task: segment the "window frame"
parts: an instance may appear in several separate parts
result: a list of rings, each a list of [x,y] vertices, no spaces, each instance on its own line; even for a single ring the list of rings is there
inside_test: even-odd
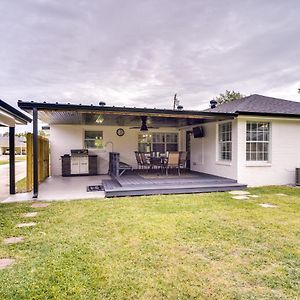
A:
[[[100,150],[104,150],[104,144],[103,142],[104,138],[104,134],[103,130],[99,130],[91,129],[93,130],[85,129],[83,131],[83,148],[85,149]],[[94,139],[88,139],[86,137],[86,132],[96,132],[101,133],[101,137],[102,138],[98,139],[102,141],[102,145],[101,149],[100,147],[88,147],[86,144],[87,139],[89,142],[90,141],[94,141],[98,140],[96,138]]]
[[[271,162],[271,141],[272,127],[271,122],[264,120],[247,120],[245,130],[245,160],[247,165],[269,165]],[[258,130],[260,124],[268,124],[268,131],[262,130]],[[251,140],[251,132],[256,134],[256,139]],[[251,124],[256,124],[256,130],[251,130]],[[262,155],[263,159],[257,159],[260,154]],[[262,138],[260,141],[259,137],[261,133]],[[264,138],[265,134],[267,134],[267,139]],[[253,155],[254,154],[256,159],[252,159]],[[267,144],[267,151],[265,151],[265,147]],[[250,127],[249,126],[250,130],[248,130],[248,123]],[[255,147],[255,151],[251,150]],[[259,151],[259,148],[263,150]],[[258,145],[262,145],[260,146],[258,148]],[[249,137],[250,139],[248,139],[248,135]],[[267,154],[267,158],[265,158]],[[248,146],[249,143],[249,148]]]
[[[232,144],[233,144],[232,140],[233,130],[233,122],[231,121],[224,121],[222,122],[218,122],[216,127],[217,135],[216,134],[217,150],[216,157],[217,163],[224,164],[229,164],[229,166],[232,162],[233,150]],[[230,124],[230,131],[226,131],[221,134],[227,134],[230,133],[230,139],[222,141],[220,140],[221,132],[219,127]],[[222,145],[223,145],[226,144],[230,145],[229,150],[225,151],[228,152],[230,154],[228,159],[222,157],[221,153]]]
[[[170,150],[166,150],[168,149],[168,145],[177,144],[177,151],[179,151],[180,144],[180,140],[179,142],[180,137],[179,132],[149,132],[145,133],[138,133],[138,151],[145,152],[159,152],[153,150],[153,145],[158,144],[156,145],[163,144],[164,146],[164,150],[163,152],[159,151],[162,153],[171,152]],[[174,135],[173,134],[177,136],[177,142],[171,142],[167,141],[167,135],[170,134]],[[141,151],[140,148],[140,144],[144,144],[148,145],[149,148],[150,146],[150,151]],[[162,141],[154,141],[153,143],[153,135],[155,135],[155,134],[163,136]],[[148,140],[148,142],[140,142],[140,136],[143,136],[141,135],[145,135],[149,136],[144,138]]]

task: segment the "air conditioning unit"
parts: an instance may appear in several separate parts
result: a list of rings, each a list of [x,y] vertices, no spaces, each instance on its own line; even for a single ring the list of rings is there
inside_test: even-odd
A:
[[[295,178],[296,176],[296,185],[299,186],[300,184],[300,168],[296,168],[295,174],[296,172],[295,176],[296,174]]]

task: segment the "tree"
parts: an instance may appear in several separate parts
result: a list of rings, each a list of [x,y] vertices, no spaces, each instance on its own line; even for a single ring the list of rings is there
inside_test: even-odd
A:
[[[38,135],[41,136],[46,137],[47,135],[45,131],[43,130],[39,130]]]
[[[231,90],[226,90],[226,92],[224,93],[222,93],[213,100],[216,100],[219,106],[219,104],[221,104],[230,102],[234,100],[240,99],[246,96],[238,92],[233,91],[235,90],[229,91]]]
[[[15,136],[20,137],[26,137],[27,133],[28,132],[22,132],[24,133],[19,133],[15,134]]]

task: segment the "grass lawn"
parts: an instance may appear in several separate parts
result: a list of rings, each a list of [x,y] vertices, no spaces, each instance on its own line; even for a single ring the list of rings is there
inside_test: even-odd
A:
[[[16,192],[19,193],[23,193],[27,192],[27,186],[26,177],[16,182]]]
[[[23,244],[8,245],[0,244],[0,257],[12,257],[17,260],[13,266],[0,271],[0,299],[259,299],[300,299],[300,189],[291,188],[248,189],[261,197],[245,201],[235,200],[227,193],[213,193],[209,194],[139,197],[66,202],[52,202],[48,208],[30,209],[30,203],[0,205],[0,239],[12,236],[25,236],[26,240]],[[20,214],[34,210],[40,213],[35,219],[39,224],[31,228],[14,228],[17,223],[25,220]],[[257,204],[264,202],[277,204],[279,208],[262,208]],[[275,193],[284,193],[289,196],[279,196]]]
[[[26,156],[16,156],[15,158],[15,162],[25,161],[26,160]],[[0,161],[0,165],[4,165],[9,163],[9,159],[8,158],[6,159],[1,159]]]

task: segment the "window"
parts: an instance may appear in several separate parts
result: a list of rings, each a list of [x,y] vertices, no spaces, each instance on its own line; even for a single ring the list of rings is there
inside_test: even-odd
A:
[[[139,134],[138,139],[138,150],[142,152],[157,152],[164,153],[170,151],[178,151],[178,134],[176,133],[148,133],[146,134]]]
[[[231,161],[232,157],[232,125],[231,121],[226,123],[222,123],[218,125],[218,131],[219,149],[219,160]]]
[[[84,136],[84,147],[87,148],[98,149],[102,149],[103,147],[103,132],[101,131],[85,131]]]
[[[152,135],[150,134],[139,134],[138,139],[138,150],[141,152],[151,152],[151,148]]]
[[[152,136],[152,144],[151,151],[163,153],[165,152],[165,134],[163,133],[153,133]]]
[[[269,161],[269,142],[270,124],[267,122],[247,122],[246,129],[246,161]]]
[[[166,151],[178,151],[178,134],[176,133],[167,133],[166,136]]]

